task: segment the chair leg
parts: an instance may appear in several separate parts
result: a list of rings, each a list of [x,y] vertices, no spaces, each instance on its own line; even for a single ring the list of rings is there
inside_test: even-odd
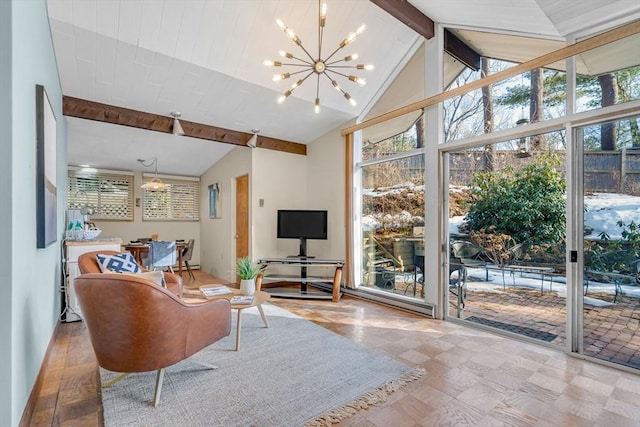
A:
[[[160,398],[161,393],[164,374],[165,369],[163,368],[157,371],[156,385],[154,397],[153,406],[155,407],[158,405]]]
[[[184,261],[188,271],[190,277],[195,280],[195,277],[192,271],[188,262],[189,261]]]

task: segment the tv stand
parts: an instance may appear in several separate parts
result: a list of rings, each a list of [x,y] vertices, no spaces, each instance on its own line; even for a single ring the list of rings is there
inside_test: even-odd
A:
[[[325,260],[307,256],[302,256],[298,255],[285,258],[266,258],[259,260],[259,264],[265,265],[265,274],[263,274],[262,280],[286,282],[300,282],[300,292],[292,292],[286,288],[272,288],[267,291],[274,297],[304,298],[315,299],[330,299],[335,302],[338,302],[340,297],[340,285],[344,261],[340,260]],[[333,277],[325,276],[307,275],[307,269],[317,267],[333,268],[334,272]],[[269,272],[270,266],[293,267],[300,269],[300,273],[295,275],[282,274]],[[306,286],[311,283],[327,283],[332,285],[332,292],[316,291],[310,291]]]

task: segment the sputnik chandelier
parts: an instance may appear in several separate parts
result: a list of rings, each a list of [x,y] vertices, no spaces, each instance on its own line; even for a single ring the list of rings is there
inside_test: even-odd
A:
[[[315,58],[303,45],[301,40],[292,29],[286,26],[280,19],[276,20],[277,24],[286,34],[304,53],[307,57],[299,58],[286,51],[278,52],[284,59],[297,62],[265,61],[265,66],[280,67],[286,66],[297,67],[297,71],[284,72],[273,76],[273,81],[279,81],[287,79],[295,75],[305,74],[278,98],[278,103],[282,103],[288,97],[310,77],[315,75],[316,81],[315,113],[320,113],[320,100],[319,96],[320,80],[323,76],[329,80],[334,88],[340,92],[351,105],[355,106],[356,102],[349,93],[344,90],[335,79],[341,77],[364,86],[367,82],[359,77],[348,73],[347,69],[366,70],[372,70],[374,66],[361,64],[353,65],[346,65],[349,61],[354,61],[358,58],[358,54],[352,54],[339,59],[331,60],[339,51],[354,41],[358,35],[364,31],[365,25],[361,25],[356,32],[349,33],[333,52],[323,59],[322,52],[323,33],[326,21],[326,3],[322,4],[318,0],[319,11],[318,30],[318,54]]]

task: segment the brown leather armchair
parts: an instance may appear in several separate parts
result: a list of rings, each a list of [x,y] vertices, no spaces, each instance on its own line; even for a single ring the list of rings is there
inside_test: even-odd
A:
[[[95,251],[84,253],[78,257],[78,267],[81,274],[92,273],[102,273],[96,257],[97,254],[114,255],[120,253],[116,251],[103,250],[101,251]],[[183,280],[181,276],[172,273],[164,272],[164,278],[168,289],[180,298],[182,296]],[[142,271],[148,271],[141,266]]]
[[[228,299],[212,300],[200,303],[186,303],[171,292],[145,279],[117,273],[88,273],[75,278],[74,285],[79,303],[99,365],[107,370],[124,373],[158,371],[153,405],[157,407],[160,397],[164,369],[187,358],[229,334],[231,323],[231,309]]]

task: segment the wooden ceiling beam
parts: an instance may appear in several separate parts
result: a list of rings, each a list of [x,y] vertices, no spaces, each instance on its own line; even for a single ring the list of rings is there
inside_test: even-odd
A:
[[[397,19],[427,39],[431,39],[435,34],[435,22],[406,0],[369,0]],[[445,51],[462,63],[466,66],[476,71],[480,68],[480,61],[481,55],[450,31],[445,28],[444,47]]]
[[[397,19],[427,39],[431,39],[435,34],[435,29],[434,21],[425,15],[406,0],[369,0]]]
[[[444,47],[446,52],[459,61],[467,67],[477,71],[480,69],[481,59],[481,55],[471,47],[449,30],[445,28],[444,35]]]
[[[73,117],[153,131],[167,133],[172,133],[174,118],[125,108],[67,96],[63,96],[63,115]],[[241,146],[246,146],[253,134],[179,119],[186,136],[200,139]],[[306,155],[306,145],[299,143],[258,135],[256,146],[262,148],[302,155]]]

